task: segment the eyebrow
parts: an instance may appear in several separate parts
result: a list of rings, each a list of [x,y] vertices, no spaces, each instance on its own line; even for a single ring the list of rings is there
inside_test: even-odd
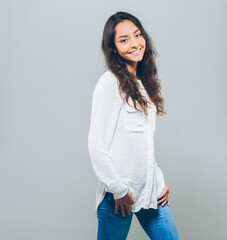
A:
[[[122,35],[117,38],[119,39],[120,38],[127,37],[127,35]],[[134,34],[139,31],[141,30],[139,29],[137,29],[134,33]]]

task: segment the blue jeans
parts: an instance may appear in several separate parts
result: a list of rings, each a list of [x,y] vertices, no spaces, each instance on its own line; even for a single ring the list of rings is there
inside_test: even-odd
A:
[[[98,227],[97,240],[126,240],[131,223],[133,213],[129,216],[126,211],[126,217],[122,217],[121,209],[119,208],[118,214],[115,214],[115,202],[112,193],[107,192],[103,200],[99,205],[97,214],[98,220]],[[157,209],[142,209],[138,212],[134,213],[142,227],[148,235],[150,239],[155,240],[179,240],[179,238],[175,224],[169,208],[166,203],[163,207],[159,204]]]

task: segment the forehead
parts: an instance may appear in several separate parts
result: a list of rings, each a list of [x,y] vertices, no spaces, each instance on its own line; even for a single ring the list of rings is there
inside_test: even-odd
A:
[[[134,23],[129,20],[125,20],[119,23],[115,26],[115,33],[116,37],[122,35],[126,35],[134,33],[138,28]]]

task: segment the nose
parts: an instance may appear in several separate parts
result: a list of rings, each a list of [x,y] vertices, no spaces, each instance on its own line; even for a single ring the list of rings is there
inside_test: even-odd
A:
[[[131,43],[131,48],[136,48],[140,45],[139,44],[136,38],[132,38]]]

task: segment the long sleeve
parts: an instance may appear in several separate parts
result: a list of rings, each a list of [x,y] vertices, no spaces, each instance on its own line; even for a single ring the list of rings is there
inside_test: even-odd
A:
[[[127,193],[128,189],[127,185],[119,176],[116,172],[111,161],[110,153],[110,149],[117,123],[119,114],[121,107],[122,102],[120,96],[118,92],[118,88],[117,81],[111,73],[107,72],[99,80],[97,84],[93,93],[92,100],[92,105],[90,126],[88,136],[88,148],[90,157],[94,171],[99,180],[104,183],[107,187],[109,191],[113,193],[115,199],[121,198]]]

